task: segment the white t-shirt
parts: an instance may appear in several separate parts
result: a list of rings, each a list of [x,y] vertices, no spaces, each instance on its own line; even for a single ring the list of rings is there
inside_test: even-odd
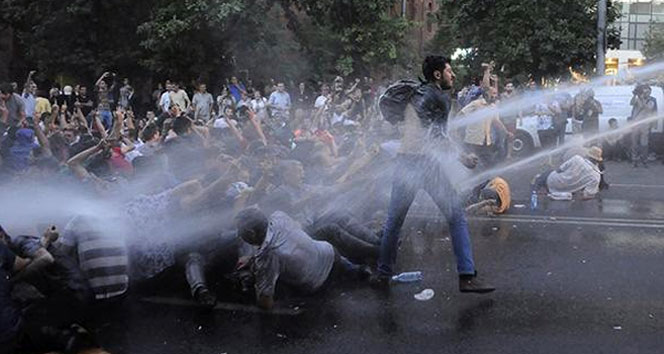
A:
[[[317,97],[314,104],[314,108],[316,108],[318,109],[325,106],[327,102],[328,98],[326,96],[322,95]]]
[[[162,111],[167,112],[169,109],[171,101],[170,99],[170,95],[169,91],[165,91],[161,96],[159,105],[162,110]]]
[[[599,192],[599,185],[601,177],[601,173],[596,165],[579,155],[575,155],[560,166],[559,171],[555,171],[550,174],[547,179],[547,186],[550,192],[552,198],[566,200],[571,199],[572,193],[583,191],[584,197],[591,197]]]

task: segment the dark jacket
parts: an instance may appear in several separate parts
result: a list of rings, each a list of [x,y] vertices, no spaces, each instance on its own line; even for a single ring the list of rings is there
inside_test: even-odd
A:
[[[411,98],[411,102],[424,127],[431,127],[439,135],[445,135],[446,133],[448,116],[450,111],[451,101],[449,94],[445,93],[439,86],[432,83],[424,83],[418,87]]]

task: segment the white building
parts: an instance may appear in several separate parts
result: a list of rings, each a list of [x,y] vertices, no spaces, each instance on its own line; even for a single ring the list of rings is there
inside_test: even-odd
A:
[[[642,51],[646,36],[651,26],[664,26],[664,0],[617,0],[617,6],[620,7],[622,16],[612,25],[620,29],[620,34],[621,42],[620,50],[635,50]]]

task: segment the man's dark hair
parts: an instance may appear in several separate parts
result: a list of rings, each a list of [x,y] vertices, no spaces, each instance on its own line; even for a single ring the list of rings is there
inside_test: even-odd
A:
[[[14,90],[11,84],[6,82],[1,84],[0,85],[0,92],[4,94],[12,94]]]
[[[445,68],[446,64],[450,63],[450,60],[443,56],[436,56],[430,55],[425,58],[422,67],[422,72],[426,81],[429,82],[434,82],[434,71],[438,70],[442,72]]]
[[[144,143],[150,140],[156,135],[159,130],[159,129],[156,124],[152,123],[149,123],[143,130],[141,134],[141,139],[142,139]]]
[[[253,231],[255,235],[260,235],[264,234],[267,229],[268,225],[268,218],[260,209],[253,207],[250,208],[247,208],[239,212],[235,218],[236,223],[238,232],[242,232],[244,230],[249,230]]]
[[[191,126],[191,121],[185,117],[179,117],[174,120],[172,128],[174,132],[178,135],[182,135],[186,134],[189,130]]]

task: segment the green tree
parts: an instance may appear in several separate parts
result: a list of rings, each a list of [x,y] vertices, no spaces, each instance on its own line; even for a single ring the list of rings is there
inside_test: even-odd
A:
[[[644,46],[644,53],[648,60],[658,60],[664,58],[664,25],[660,24],[652,24],[646,36]]]
[[[362,1],[344,0],[296,0],[292,2],[309,16],[302,30],[298,35],[313,61],[312,66],[320,71],[324,75],[337,74],[348,75],[352,74],[365,75],[375,68],[383,68],[404,63],[403,59],[407,57],[403,50],[405,36],[410,25],[404,18],[389,16],[389,10],[395,3],[391,0],[366,0]]]
[[[555,1],[533,0],[441,0],[441,10],[438,22],[446,25],[440,29],[431,47],[450,54],[457,48],[466,48],[470,50],[463,63],[474,72],[479,72],[480,63],[495,60],[504,76],[526,78],[530,76],[537,80],[548,77],[556,78],[567,75],[569,67],[586,72],[591,72],[595,60],[597,29],[597,0],[561,0]],[[609,48],[616,48],[619,44],[619,36],[616,29],[610,29],[607,34]],[[610,1],[608,15],[608,24],[612,23],[619,15],[618,10]]]
[[[234,21],[233,16],[244,11],[245,3],[240,0],[184,0],[180,1],[166,0],[158,0],[154,5],[149,19],[137,26],[137,32],[141,39],[140,46],[147,52],[140,64],[159,75],[181,80],[208,74],[215,68],[229,67],[232,56],[226,48],[226,41],[230,39]]]
[[[90,81],[102,72],[108,70],[139,79],[156,77],[162,79],[167,77],[182,81],[201,78],[207,80],[228,76],[232,72],[248,70],[253,78],[285,77],[299,80],[307,75],[325,79],[331,75],[368,74],[372,69],[389,67],[407,62],[409,57],[403,44],[408,22],[401,18],[388,16],[393,0],[79,0],[45,1],[17,0],[0,0],[0,26],[13,29],[15,48],[13,79],[20,79],[27,70],[37,68],[41,79],[61,76]]]
[[[92,77],[105,70],[121,71],[129,75],[138,75],[142,71],[135,64],[142,54],[137,44],[136,26],[149,15],[151,1],[115,0],[98,1],[77,0],[59,1],[2,0],[0,4],[3,10],[0,14],[0,21],[11,25],[15,32],[15,41],[20,53],[13,70],[27,70],[37,68],[42,78],[64,75],[79,79]]]

